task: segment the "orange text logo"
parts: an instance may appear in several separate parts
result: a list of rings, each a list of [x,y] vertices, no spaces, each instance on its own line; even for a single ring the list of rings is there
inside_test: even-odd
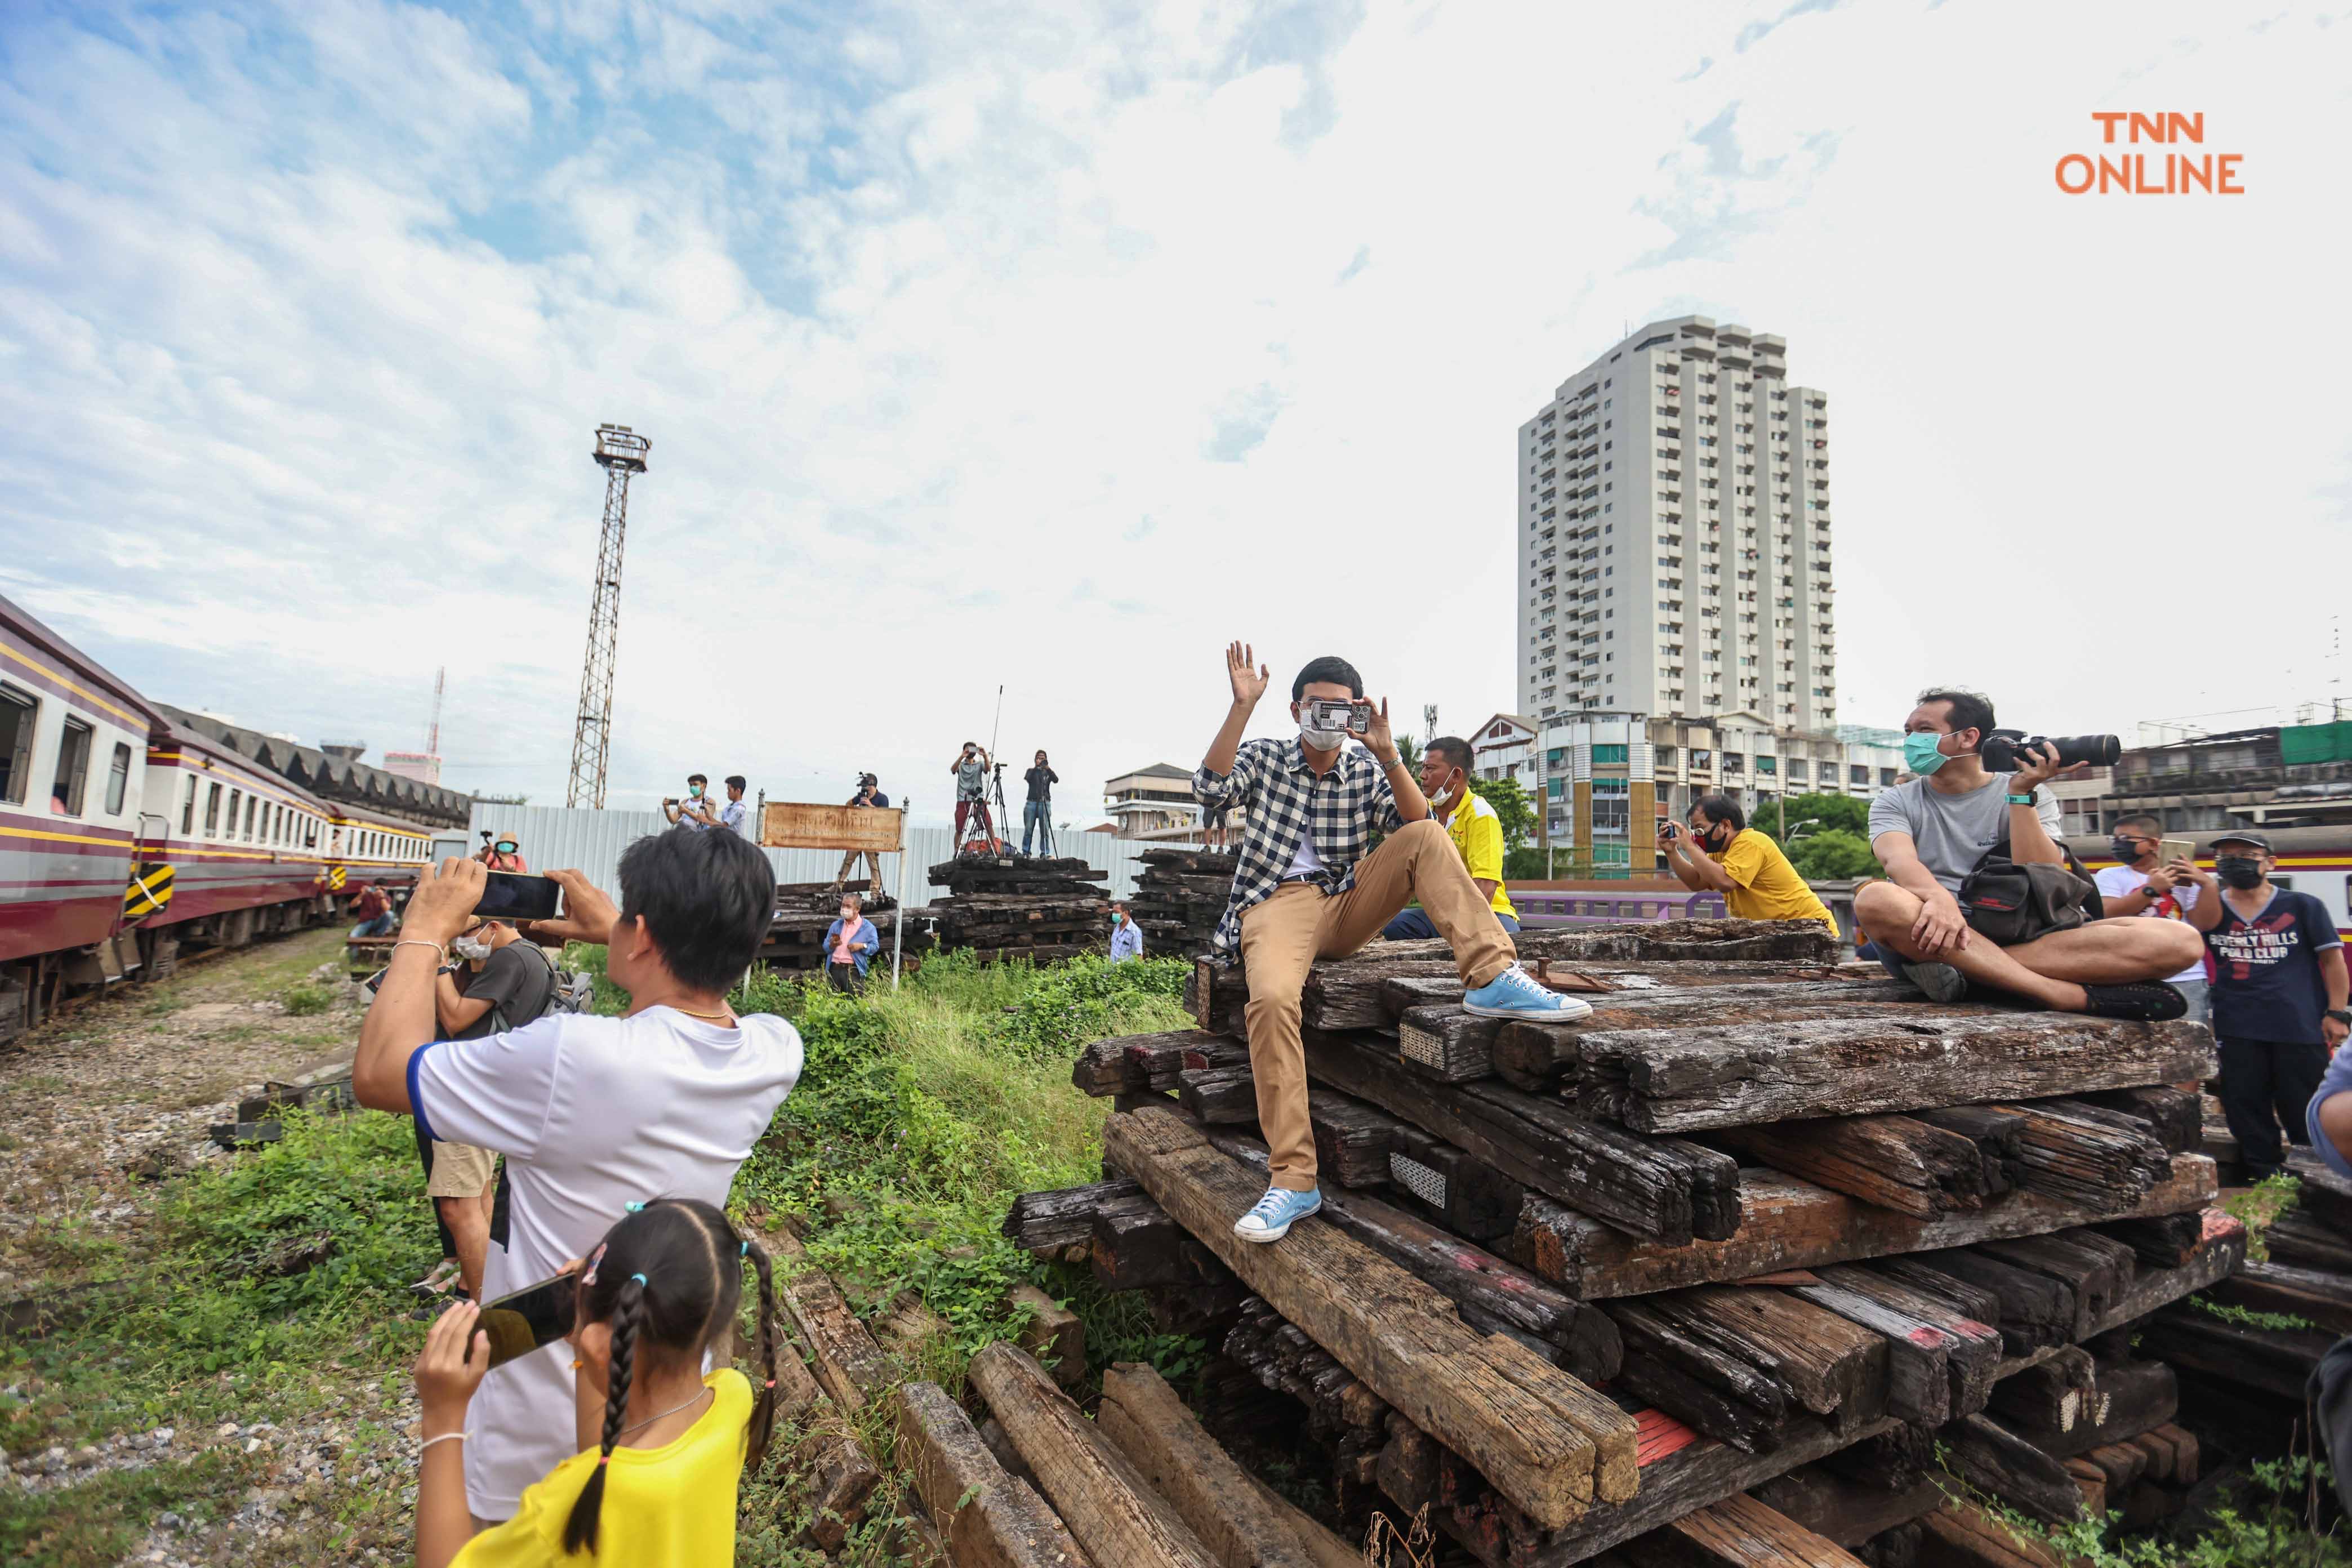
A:
[[[2069,195],[2117,194],[2139,195],[2204,194],[2245,195],[2241,168],[2242,153],[2218,153],[2200,150],[2205,139],[2204,113],[2099,111],[2091,116],[2099,124],[2103,147],[2175,147],[2182,151],[2140,151],[2066,154],[2057,161],[2054,175],[2059,189]]]

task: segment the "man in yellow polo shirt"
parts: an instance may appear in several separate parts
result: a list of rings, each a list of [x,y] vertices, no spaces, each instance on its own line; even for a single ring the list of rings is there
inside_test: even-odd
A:
[[[1701,798],[1691,806],[1687,828],[1668,819],[1660,823],[1659,842],[1673,875],[1692,890],[1721,892],[1732,917],[1759,920],[1813,919],[1836,931],[1834,919],[1769,835],[1748,826],[1740,805],[1718,794]]]
[[[1449,736],[1434,739],[1425,746],[1420,770],[1420,780],[1433,819],[1444,826],[1472,878],[1507,932],[1517,933],[1520,928],[1502,879],[1505,844],[1499,818],[1491,805],[1469,789],[1472,751],[1466,740]],[[1389,940],[1429,939],[1439,934],[1424,912],[1416,905],[1402,911],[1383,928],[1382,935]]]

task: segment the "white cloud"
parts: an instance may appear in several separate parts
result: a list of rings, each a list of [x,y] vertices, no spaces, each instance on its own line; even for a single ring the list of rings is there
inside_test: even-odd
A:
[[[457,784],[561,796],[602,482],[586,452],[599,419],[631,423],[656,442],[632,505],[614,774],[642,799],[691,768],[747,772],[772,795],[832,795],[862,766],[935,806],[954,743],[986,728],[1002,681],[1007,755],[1053,748],[1076,816],[1094,779],[1198,754],[1222,711],[1222,644],[1251,637],[1278,670],[1342,650],[1406,713],[1433,700],[1456,728],[1513,701],[1511,433],[1559,381],[1646,318],[1696,310],[1788,337],[1794,379],[1827,390],[1833,419],[1843,717],[1891,722],[1919,681],[1972,679],[2021,722],[2072,731],[2326,694],[2326,625],[2347,566],[2334,182],[2350,26],[2293,11],[2260,30],[2206,6],[1252,7],[902,6],[820,31],[800,11],[546,2],[492,24],[391,4],[0,24],[0,396],[17,476],[0,584],[160,699],[228,708],[268,727],[416,744],[436,664],[454,669],[444,741]],[[2049,169],[2108,107],[2203,108],[2213,144],[2247,153],[2247,198],[2100,202],[2056,195]]]

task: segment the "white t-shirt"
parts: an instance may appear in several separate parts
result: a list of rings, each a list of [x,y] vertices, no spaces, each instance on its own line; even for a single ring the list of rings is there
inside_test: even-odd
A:
[[[562,1014],[478,1040],[436,1042],[413,1053],[406,1067],[410,1098],[420,1129],[432,1138],[495,1150],[507,1155],[509,1239],[488,1248],[486,1300],[551,1278],[569,1259],[587,1254],[635,1202],[685,1196],[724,1206],[735,1173],[802,1073],[803,1044],[790,1023],[771,1016],[746,1016],[736,1029],[701,1022],[667,1006],[624,1018]],[[560,1342],[492,1371],[471,1405],[473,1436],[465,1446],[468,1507],[476,1516],[500,1521],[515,1514],[521,1493],[575,1452],[572,1352]]]
[[[743,824],[747,812],[746,805],[740,800],[727,800],[719,805],[717,813],[720,826],[734,832],[739,836],[744,835]]]
[[[1283,874],[1285,879],[1313,875],[1325,869],[1325,866],[1315,845],[1313,835],[1313,826],[1311,820],[1302,830],[1299,843],[1289,865]]]
[[[2119,898],[2139,890],[2147,879],[2147,873],[2122,865],[2099,869],[2093,878],[2104,898]],[[2195,908],[2200,890],[2194,883],[2178,883],[2169,894],[2138,912],[2143,917],[2183,920],[2187,910]],[[2203,981],[2206,977],[2202,961],[2168,978],[2174,981]]]

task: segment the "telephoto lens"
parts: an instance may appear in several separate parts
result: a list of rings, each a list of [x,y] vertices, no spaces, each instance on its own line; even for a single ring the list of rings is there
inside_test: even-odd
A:
[[[2021,750],[2055,746],[2062,766],[2087,763],[2095,766],[2112,766],[2120,759],[2121,739],[2109,733],[2066,737],[2026,736],[2017,730],[1998,730],[1987,734],[1978,749],[1984,767],[1994,772],[2012,771]]]

